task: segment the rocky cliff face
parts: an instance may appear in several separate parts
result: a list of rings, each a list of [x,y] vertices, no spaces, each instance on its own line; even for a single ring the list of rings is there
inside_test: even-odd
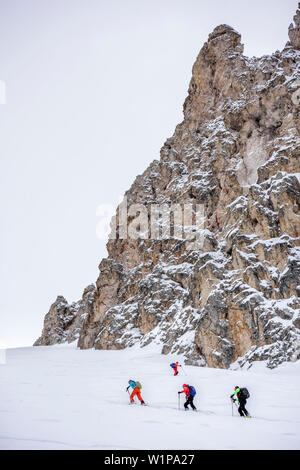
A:
[[[62,296],[58,296],[55,302],[51,306],[49,311],[45,317],[42,335],[35,343],[34,346],[46,345],[46,346],[68,342],[70,343],[78,340],[86,320],[92,312],[96,294],[96,289],[94,285],[90,285],[85,289],[81,300],[73,303],[69,305],[66,299]]]
[[[250,59],[244,56],[240,34],[227,25],[218,26],[209,36],[194,64],[187,98],[184,104],[184,120],[162,147],[159,161],[155,160],[135,181],[125,196],[127,206],[139,205],[141,212],[144,207],[149,218],[154,207],[191,205],[194,219],[197,207],[202,207],[202,231],[193,223],[192,234],[196,240],[201,231],[201,244],[191,246],[191,240],[178,235],[176,218],[171,216],[171,231],[156,237],[140,228],[140,237],[130,237],[131,227],[140,225],[129,210],[125,221],[129,224],[124,237],[124,219],[121,205],[112,223],[113,231],[107,245],[109,256],[100,263],[100,274],[95,288],[90,287],[79,303],[68,305],[64,298],[59,297],[46,316],[43,334],[36,344],[50,344],[77,339],[79,348],[122,349],[137,343],[143,346],[156,342],[164,353],[183,353],[188,363],[226,368],[233,364],[248,366],[253,360],[266,360],[270,368],[284,361],[300,359],[300,211],[300,167],[299,163],[300,101],[300,5],[289,29],[289,41],[282,52],[277,51],[271,56]]]

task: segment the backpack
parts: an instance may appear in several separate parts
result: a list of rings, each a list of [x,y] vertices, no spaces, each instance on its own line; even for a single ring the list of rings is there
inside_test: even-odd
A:
[[[193,398],[196,394],[196,391],[194,387],[192,386],[188,386],[190,391],[190,394]]]
[[[141,383],[137,381],[136,380],[135,386],[136,388],[141,389],[142,387]]]
[[[247,399],[250,397],[250,394],[247,388],[243,387],[245,388],[242,388],[240,389],[241,395],[242,398]]]
[[[174,370],[175,366],[175,363],[173,363],[169,365],[171,366],[169,367],[172,367]]]

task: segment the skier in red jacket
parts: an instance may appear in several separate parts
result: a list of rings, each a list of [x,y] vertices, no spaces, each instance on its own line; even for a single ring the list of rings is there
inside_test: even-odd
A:
[[[174,376],[178,375],[178,367],[181,367],[177,361],[176,363],[174,363],[170,364],[170,366],[174,371]]]
[[[196,396],[196,391],[194,387],[186,384],[183,384],[183,390],[178,392],[178,394],[185,393],[186,397],[186,401],[184,404],[185,411],[186,410],[188,410],[188,405],[190,405],[194,411],[196,411],[196,407],[194,405],[193,401],[195,394]]]

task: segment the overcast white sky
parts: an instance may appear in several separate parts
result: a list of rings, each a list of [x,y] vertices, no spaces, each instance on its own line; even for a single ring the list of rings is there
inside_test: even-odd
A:
[[[79,299],[85,286],[97,279],[99,262],[106,254],[105,241],[96,237],[96,209],[99,204],[116,203],[138,174],[142,173],[153,159],[158,159],[160,148],[182,118],[182,106],[187,93],[192,66],[200,49],[215,26],[222,23],[229,24],[241,33],[247,56],[260,56],[283,48],[288,39],[287,31],[297,7],[297,0],[209,0],[0,0],[0,79],[6,83],[7,103],[0,106],[0,187],[1,221],[0,244],[1,267],[0,276],[0,347],[30,345],[40,334],[45,314],[58,294],[64,295],[69,302]]]

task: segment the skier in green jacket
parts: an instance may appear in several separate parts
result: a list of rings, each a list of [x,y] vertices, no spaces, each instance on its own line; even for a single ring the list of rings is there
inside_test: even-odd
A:
[[[234,392],[231,396],[232,401],[239,405],[238,410],[239,413],[241,417],[251,418],[249,417],[251,417],[245,407],[247,400],[250,396],[249,391],[245,388],[241,388],[237,385]]]

